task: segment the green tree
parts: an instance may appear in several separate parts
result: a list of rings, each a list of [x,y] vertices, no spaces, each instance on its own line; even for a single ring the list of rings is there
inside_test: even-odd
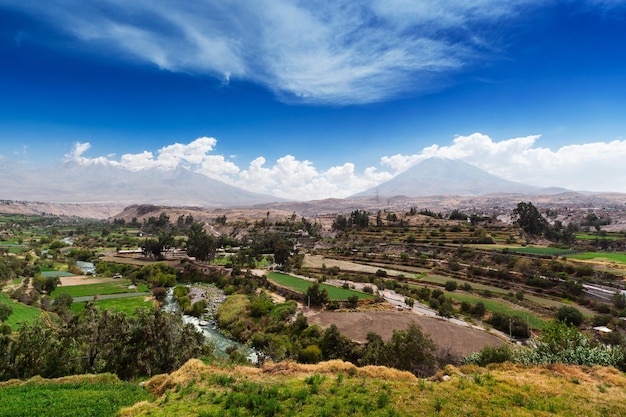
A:
[[[328,301],[328,294],[325,288],[320,291],[320,284],[316,282],[311,285],[307,290],[304,295],[306,303],[310,303],[310,305],[315,306],[320,306],[326,304]]]
[[[534,236],[539,236],[545,234],[549,229],[549,225],[547,221],[540,213],[536,207],[530,202],[526,203],[521,201],[514,210],[512,214],[516,224],[517,224],[527,233]]]
[[[411,323],[406,330],[395,330],[390,341],[385,344],[382,364],[394,368],[408,371],[420,377],[430,376],[434,373],[436,366],[436,345],[428,335],[425,335],[417,324]]]
[[[39,275],[33,278],[32,284],[35,289],[40,293],[44,292],[48,294],[52,293],[60,283],[60,277],[43,277]]]
[[[6,321],[8,318],[13,312],[13,307],[9,304],[4,302],[0,302],[0,322]]]
[[[212,260],[215,254],[216,244],[215,239],[207,233],[201,223],[195,223],[191,225],[188,233],[187,250],[187,254],[201,261]]]
[[[55,298],[52,304],[54,311],[59,311],[66,310],[70,309],[73,302],[73,299],[71,295],[65,292],[62,292]]]
[[[561,306],[557,311],[556,316],[559,321],[564,323],[568,325],[576,326],[576,327],[581,325],[584,319],[583,314],[579,310],[574,307],[570,306]]]

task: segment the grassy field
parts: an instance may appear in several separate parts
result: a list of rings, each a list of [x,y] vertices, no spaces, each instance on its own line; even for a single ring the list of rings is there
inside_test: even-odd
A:
[[[620,240],[625,238],[624,233],[619,233],[621,234],[609,234],[602,236],[604,235],[592,234],[576,234],[575,237],[576,239],[585,240]]]
[[[115,376],[108,374],[95,376],[83,376],[69,377],[59,381],[36,380],[15,385],[0,386],[0,415],[4,417],[35,416],[63,417],[116,416],[121,409],[141,401],[149,401],[155,398],[135,382],[121,382]]]
[[[626,264],[626,253],[622,252],[613,253],[601,252],[586,252],[582,253],[567,256],[572,259],[585,260],[589,260],[620,263]]]
[[[12,327],[14,331],[18,329],[19,326],[18,323],[25,322],[29,323],[40,317],[42,313],[38,308],[33,307],[20,303],[16,303],[5,294],[0,292],[0,303],[4,303],[9,304],[13,307],[13,313],[9,317],[6,322]]]
[[[597,417],[626,415],[626,376],[613,368],[586,369],[572,366],[538,367],[526,367],[507,364],[493,366],[488,369],[471,366],[449,369],[446,382],[415,378],[409,373],[383,368],[357,368],[351,364],[335,361],[314,365],[280,364],[267,366],[264,370],[242,367],[235,371],[202,365],[199,361],[191,361],[173,375],[156,377],[147,383],[147,389],[161,396],[158,401],[138,405],[121,412],[122,416],[295,416],[307,417],[312,416],[488,416],[493,417],[516,416],[524,417],[543,416]]]
[[[274,282],[279,285],[283,286],[302,293],[306,292],[309,287],[314,284],[313,282],[295,277],[285,274],[274,272],[270,272],[267,276],[269,280]],[[357,295],[361,299],[369,299],[374,297],[373,295],[361,292],[341,288],[325,284],[320,284],[320,289],[326,289],[330,300],[346,300],[353,295]]]
[[[542,255],[557,256],[568,255],[575,253],[573,250],[569,249],[556,248],[548,247],[511,247],[507,248],[510,252],[518,253],[531,254]]]
[[[149,288],[144,284],[139,284],[135,289],[129,289],[128,287],[132,283],[128,280],[118,280],[120,281],[101,283],[70,286],[59,286],[52,292],[51,297],[55,298],[62,293],[66,293],[73,297],[97,295],[118,294],[124,293],[145,292],[149,291]]]
[[[153,302],[149,300],[147,302],[145,296],[140,296],[136,297],[131,297],[111,299],[96,300],[95,305],[102,310],[109,310],[119,312],[123,312],[129,315],[134,315],[137,308],[142,307],[151,308]],[[72,303],[71,310],[75,313],[81,313],[85,306],[85,302]]]
[[[504,313],[509,315],[522,318],[528,321],[531,327],[536,329],[540,329],[544,327],[546,321],[542,319],[530,312],[517,309],[511,304],[504,301],[493,299],[455,292],[450,292],[444,291],[445,295],[460,303],[464,301],[468,302],[473,305],[479,302],[483,302],[487,311]]]
[[[496,296],[503,296],[511,291],[502,288],[469,281],[432,274],[429,274],[425,276],[421,276],[417,282],[424,282],[444,286],[446,282],[451,280],[456,281],[458,285],[467,284],[471,285],[472,289],[482,291],[487,290],[492,292]],[[564,302],[525,293],[524,298],[540,306],[551,308],[553,307],[558,308],[562,306],[572,305]],[[576,306],[585,316],[590,317],[597,313],[582,306]]]

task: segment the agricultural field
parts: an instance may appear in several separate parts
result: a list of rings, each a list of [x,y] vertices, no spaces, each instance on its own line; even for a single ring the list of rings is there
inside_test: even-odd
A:
[[[465,301],[473,305],[481,301],[485,306],[486,310],[492,313],[504,313],[513,316],[522,318],[528,321],[531,327],[536,329],[540,329],[544,327],[546,321],[535,314],[513,304],[499,299],[493,299],[455,292],[444,291],[445,295],[454,301],[460,303]]]
[[[310,286],[314,284],[312,281],[307,280],[281,273],[271,272],[267,274],[267,278],[277,284],[301,293],[305,293]],[[375,296],[366,293],[345,289],[322,283],[319,290],[326,289],[328,293],[329,300],[343,301],[348,299],[350,297],[356,295],[361,299],[371,299]]]
[[[141,295],[143,296],[138,296],[118,298],[97,299],[93,302],[95,306],[102,310],[109,310],[117,312],[123,312],[129,316],[134,316],[137,309],[141,307],[146,308],[151,308],[155,301],[150,297]],[[81,313],[84,309],[86,302],[73,302],[71,308],[72,312],[77,313]]]
[[[598,262],[612,262],[617,263],[626,264],[626,253],[624,252],[608,253],[610,252],[586,252],[567,256],[572,259],[583,260],[592,260]]]
[[[74,298],[79,297],[99,295],[117,294],[143,292],[149,291],[148,285],[140,284],[137,286],[132,286],[129,280],[120,279],[118,280],[107,280],[106,282],[82,285],[67,285],[69,286],[60,285],[51,293],[51,297],[54,298],[63,293],[67,293]],[[133,288],[129,288],[130,285]]]
[[[68,377],[57,380],[37,380],[18,383],[0,383],[0,415],[5,417],[32,416],[79,417],[102,416],[116,416],[122,408],[130,406],[141,401],[152,401],[155,397],[134,382],[122,382],[115,375],[107,374],[94,376],[84,376]]]
[[[576,239],[583,240],[597,240],[595,239],[604,240],[621,240],[626,239],[626,235],[623,233],[595,234],[582,233],[582,234],[575,234]]]
[[[11,299],[4,293],[0,293],[0,303],[5,303],[11,305],[13,308],[13,313],[9,317],[6,322],[8,324],[15,330],[19,329],[19,324],[23,322],[29,323],[42,316],[42,311],[35,307],[28,306],[24,304],[15,302]]]
[[[511,247],[505,248],[510,252],[526,254],[540,255],[555,256],[561,256],[568,255],[575,253],[575,251],[570,249],[566,249],[549,247],[540,247],[538,246],[534,247]]]

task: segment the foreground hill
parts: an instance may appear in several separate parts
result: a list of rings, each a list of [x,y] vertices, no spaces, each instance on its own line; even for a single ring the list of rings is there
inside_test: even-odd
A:
[[[338,360],[312,365],[298,365],[291,363],[268,364],[262,368],[211,366],[192,359],[175,373],[155,376],[144,384],[147,394],[142,398],[133,393],[136,404],[118,412],[122,416],[253,416],[343,416],[348,415],[403,416],[428,415],[455,416],[626,416],[626,376],[613,368],[556,365],[535,367],[504,364],[481,368],[475,366],[449,367],[432,379],[419,379],[408,373],[382,367],[358,367]],[[67,378],[58,381],[37,379],[26,383],[11,381],[0,385],[0,407],[0,416],[29,415],[29,411],[40,410],[43,403],[51,416],[68,415],[95,415],[95,406],[102,416],[114,414],[101,413],[106,402],[121,407],[130,402],[128,383],[118,382],[119,390],[114,390],[114,381],[108,381],[107,397],[97,397],[98,401],[82,401],[84,391],[97,396],[97,390],[83,377]],[[71,390],[63,389],[62,384],[72,384]],[[57,389],[50,388],[51,384],[59,384]],[[34,397],[30,392],[43,394]]]

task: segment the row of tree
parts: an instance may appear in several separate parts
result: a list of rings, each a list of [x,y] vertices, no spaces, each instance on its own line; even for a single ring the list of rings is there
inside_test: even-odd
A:
[[[25,379],[37,375],[48,378],[78,374],[111,372],[124,379],[129,379],[174,371],[191,358],[212,354],[212,347],[204,342],[204,337],[191,325],[184,325],[178,316],[155,309],[140,308],[133,317],[120,312],[102,311],[89,302],[81,315],[74,315],[66,322],[59,324],[47,316],[30,324],[23,324],[16,336],[0,334],[0,381],[15,378]]]

